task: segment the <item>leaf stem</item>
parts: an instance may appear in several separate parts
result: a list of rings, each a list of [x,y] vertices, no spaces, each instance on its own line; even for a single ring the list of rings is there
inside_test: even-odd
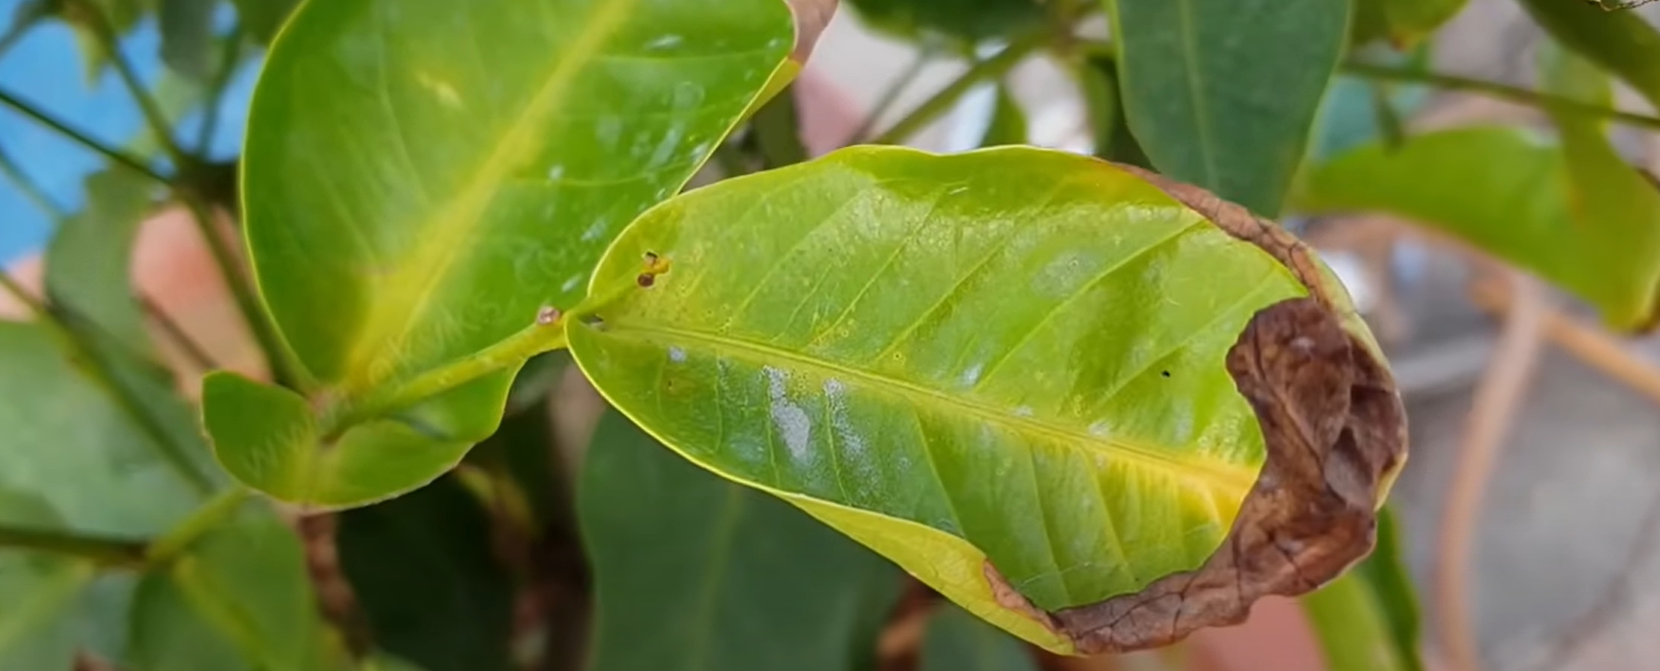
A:
[[[141,160],[108,146],[5,90],[0,90],[0,102],[22,114],[55,131],[69,139],[115,162],[131,168],[162,184],[170,184],[171,179],[161,174]]]
[[[1475,92],[1511,102],[1537,107],[1556,107],[1632,125],[1653,129],[1660,129],[1660,118],[1627,112],[1566,97],[1530,89],[1484,80],[1412,69],[1348,61],[1341,67],[1345,73],[1372,80],[1423,84],[1445,89]]]
[[[146,563],[150,568],[170,562],[192,543],[213,528],[238,511],[251,492],[246,486],[236,485],[221,492],[195,510],[181,522],[150,544],[146,556]]]
[[[269,318],[236,256],[221,235],[205,202],[196,194],[187,190],[179,190],[180,198],[192,213],[192,217],[242,316],[263,352],[275,381],[285,386],[292,386],[306,380],[300,373],[301,369],[277,331],[274,322]]]
[[[119,40],[99,3],[86,0],[74,0],[75,5],[85,14],[94,33],[121,80],[139,107],[142,115],[173,162],[176,171],[184,173],[192,158],[180,148],[169,123],[153,98],[145,88],[132,65],[120,48]]]
[[[896,144],[909,138],[954,106],[963,96],[981,82],[1000,77],[1053,38],[1049,30],[1043,30],[1024,35],[1012,42],[995,56],[975,62],[963,74],[922,103],[884,132],[871,140],[872,144]]]
[[[199,368],[205,370],[213,370],[219,367],[203,346],[187,333],[177,321],[150,298],[140,295],[137,300],[142,308],[180,349],[191,362]]]
[[[887,85],[861,123],[849,136],[845,144],[857,144],[869,136],[882,116],[886,114],[898,100],[905,90],[909,89],[926,66],[934,57],[933,49],[927,47],[920,49],[909,65]]]
[[[59,221],[67,215],[45,192],[39,185],[35,183],[9,153],[0,148],[0,169],[15,186],[41,211],[54,221]]]
[[[341,404],[330,408],[323,413],[320,423],[325,440],[331,440],[348,428],[398,409],[405,408],[471,381],[525,362],[534,355],[566,347],[566,336],[563,319],[568,318],[555,312],[548,318],[539,317],[535,323],[474,355],[440,368],[423,373],[401,384],[386,387],[384,392],[369,394],[359,401]]]
[[[210,161],[210,145],[220,119],[224,93],[235,71],[242,43],[243,31],[240,23],[236,23],[226,37],[221,56],[220,69],[210,84],[204,114],[204,119],[198,133],[194,147],[196,154],[201,161]]]
[[[7,274],[0,272],[0,287],[30,309],[35,315],[39,323],[50,332],[72,361],[82,363],[80,367],[96,385],[106,392],[119,410],[156,446],[165,460],[199,493],[205,495],[212,492],[213,487],[208,477],[196,468],[187,451],[156,419],[147,412],[141,399],[131,390],[120,382],[110,363],[84,338],[67,324],[49,305],[29,292]]]
[[[144,564],[147,545],[140,541],[78,534],[55,530],[19,528],[0,524],[0,547],[31,550],[86,559],[102,566],[137,568]]]

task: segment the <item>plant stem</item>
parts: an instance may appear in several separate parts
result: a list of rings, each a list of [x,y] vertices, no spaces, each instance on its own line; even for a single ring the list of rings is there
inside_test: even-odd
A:
[[[178,474],[200,493],[205,495],[212,491],[213,487],[208,477],[196,468],[187,451],[146,409],[141,399],[131,390],[120,382],[113,368],[97,349],[63,321],[49,306],[26,290],[7,274],[0,272],[0,287],[30,309],[35,315],[39,324],[48,330],[73,361],[82,362],[81,368],[95,384],[104,390],[118,409],[152,442]]]
[[[212,81],[208,92],[203,122],[198,134],[195,145],[195,152],[200,160],[208,162],[212,137],[220,120],[223,95],[236,68],[243,35],[241,24],[237,23],[225,38],[225,44],[221,56],[220,70]]]
[[[200,537],[239,510],[241,505],[248,497],[250,490],[243,486],[237,485],[224,490],[195,510],[181,522],[150,544],[146,558],[148,565],[152,567],[169,562]]]
[[[89,18],[88,22],[121,80],[137,104],[147,123],[173,162],[176,171],[183,172],[191,159],[179,146],[174,136],[171,126],[121,50],[118,38],[98,3],[85,0],[74,0],[75,4]]]
[[[194,365],[203,370],[213,370],[219,367],[202,345],[197,342],[168,314],[157,304],[147,297],[140,295],[137,299],[143,311],[153,319]]]
[[[546,320],[538,319],[535,323],[474,355],[444,367],[429,371],[379,393],[371,393],[360,401],[341,404],[325,411],[320,423],[325,440],[333,439],[346,429],[394,410],[401,409],[479,378],[523,363],[534,355],[566,347],[566,337],[562,317]]]
[[[242,270],[236,255],[223,238],[207,206],[199,196],[183,189],[178,195],[192,213],[192,217],[233,297],[239,311],[265,356],[274,381],[287,387],[303,382],[298,364],[277,332],[274,323],[268,317],[252,288],[252,283]]]
[[[14,159],[0,147],[0,169],[35,206],[55,222],[65,218],[66,213],[56,205],[40,186],[34,182]]]
[[[0,102],[46,126],[81,145],[112,160],[135,170],[163,184],[169,184],[171,180],[156,171],[141,160],[108,146],[47,113],[37,108],[7,91],[0,90]]]
[[[139,541],[75,534],[56,530],[28,529],[0,525],[0,547],[32,550],[87,559],[103,566],[138,567],[144,564],[147,544]]]
[[[870,141],[874,144],[896,144],[905,140],[954,106],[965,94],[981,82],[1000,77],[1050,40],[1052,36],[1046,29],[1020,37],[995,56],[976,62],[959,77],[917,107],[887,130]]]
[[[905,70],[893,79],[879,96],[876,102],[857,128],[849,136],[845,144],[855,144],[861,142],[871,134],[879,120],[891,109],[903,92],[911,86],[934,55],[931,49],[924,48],[920,50]]]
[[[1445,89],[1475,92],[1516,103],[1538,107],[1557,107],[1641,127],[1660,129],[1660,118],[1627,112],[1566,97],[1524,88],[1483,80],[1411,69],[1377,65],[1350,61],[1342,66],[1343,71],[1349,74],[1373,80],[1423,84]]]

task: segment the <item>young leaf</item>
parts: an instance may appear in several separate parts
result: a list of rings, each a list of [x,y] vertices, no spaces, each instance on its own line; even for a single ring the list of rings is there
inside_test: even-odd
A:
[[[1583,56],[1624,81],[1656,107],[1660,107],[1660,32],[1635,12],[1608,12],[1582,2],[1567,2],[1560,0],[1520,0],[1523,6],[1539,25],[1564,46]]]
[[[1086,157],[1032,148],[1003,148],[942,157],[896,148],[853,148],[798,166],[717,183],[653,208],[619,237],[596,270],[592,304],[566,317],[567,338],[579,367],[615,406],[684,456],[733,480],[776,493],[885,555],[972,612],[1050,649],[1094,652],[1157,645],[1205,623],[1235,620],[1258,594],[1290,589],[1276,561],[1233,567],[1266,551],[1251,530],[1289,523],[1271,501],[1328,495],[1301,458],[1333,448],[1334,435],[1264,438],[1248,402],[1367,425],[1356,482],[1378,486],[1314,507],[1342,518],[1302,521],[1308,572],[1339,570],[1370,545],[1349,532],[1368,520],[1400,458],[1398,401],[1365,330],[1318,261],[1290,236],[1207,193]],[[1198,583],[1189,618],[1147,615],[1173,630],[1104,624],[1093,619],[1138,598],[1139,591],[1173,589],[1168,579]],[[1279,373],[1240,357],[1298,331],[1329,346],[1329,364],[1304,371],[1311,379],[1261,381]],[[1263,385],[1320,383],[1332,408],[1306,409],[1301,390],[1278,401],[1261,396]],[[1243,506],[1248,537],[1216,553]],[[1261,320],[1237,357],[1242,329]],[[1182,598],[1147,602],[1182,608]],[[1258,472],[1286,472],[1255,484]]]
[[[1324,0],[1106,0],[1119,49],[1118,72],[1129,126],[1157,170],[1174,179],[1206,188],[1261,215],[1276,216],[1302,157],[1314,115],[1345,42],[1349,3]]]
[[[1450,233],[1500,258],[1539,274],[1598,307],[1607,323],[1616,328],[1639,329],[1653,322],[1660,275],[1660,202],[1639,174],[1617,161],[1608,149],[1564,137],[1561,144],[1522,128],[1473,127],[1417,135],[1393,150],[1377,143],[1365,145],[1310,170],[1294,202],[1297,210],[1310,214],[1369,210],[1393,213]]]
[[[209,531],[161,570],[143,575],[133,598],[127,667],[140,671],[343,671],[346,667],[344,652],[323,625],[305,568],[303,549],[295,535],[267,510],[250,504],[235,522]]]
[[[1028,140],[1028,129],[1024,112],[1009,91],[1007,85],[999,85],[996,90],[996,96],[993,114],[980,142],[980,146],[984,147],[1025,144]]]
[[[125,536],[160,534],[193,509],[200,500],[190,482],[134,420],[133,408],[123,408],[110,393],[68,362],[45,329],[37,325],[0,321],[0,428],[0,486],[38,495],[47,501],[69,527],[90,533]],[[163,427],[174,435],[195,434],[187,413],[167,415],[185,424]],[[179,402],[168,390],[159,390],[146,402],[169,407]],[[196,457],[206,459],[205,445]]]
[[[891,607],[902,582],[892,566],[775,498],[728,482],[688,464],[616,413],[608,413],[601,421],[583,466],[578,507],[583,533],[595,573],[596,611],[589,671],[666,671],[704,669],[798,669],[802,671],[840,671],[851,668],[874,644],[874,630],[866,625]]]
[[[988,624],[962,609],[947,605],[931,615],[921,651],[920,671],[1037,671],[1031,652],[1021,641]]]
[[[492,551],[491,522],[477,500],[452,477],[391,501],[341,514],[337,542],[341,566],[369,620],[374,639],[381,647],[429,671],[504,671],[510,668],[509,647],[512,632],[513,585]]]
[[[265,303],[311,383],[323,440],[441,456],[411,464],[394,457],[381,465],[403,473],[383,479],[368,461],[360,473],[320,472],[304,479],[337,484],[326,505],[357,505],[429,482],[496,426],[507,386],[524,353],[487,363],[481,353],[533,322],[543,306],[571,307],[579,300],[592,265],[616,231],[653,203],[679,190],[766,86],[771,93],[794,73],[792,9],[781,0],[669,1],[610,0],[411,4],[394,0],[308,3],[299,9],[271,51],[255,95],[244,159],[245,229]],[[243,453],[300,435],[304,425],[292,423],[286,435],[242,436],[258,442],[235,442],[213,433],[221,461],[249,462]],[[301,461],[260,464],[266,472],[328,466],[330,446],[307,443],[279,453]],[[257,404],[247,385],[224,385],[206,403],[210,427],[231,425],[214,417],[221,402],[248,408]],[[822,2],[797,1],[803,17],[795,58],[803,58],[824,17]],[[402,397],[404,386],[434,377],[468,386],[425,399]],[[365,399],[397,398],[397,406],[356,413]],[[268,483],[232,469],[250,485],[281,497]]]
[[[181,74],[199,81],[204,81],[212,77],[214,65],[214,52],[212,19],[216,0],[159,0],[159,20],[162,43],[161,57],[168,67]]]

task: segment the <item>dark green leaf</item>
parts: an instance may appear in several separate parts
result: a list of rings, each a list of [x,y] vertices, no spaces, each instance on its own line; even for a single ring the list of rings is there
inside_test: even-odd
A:
[[[590,671],[667,671],[701,669],[789,669],[801,671],[846,671],[874,645],[870,620],[889,609],[900,586],[899,572],[879,558],[775,497],[724,481],[679,458],[613,411],[602,419],[583,468],[578,505],[583,532],[595,572],[597,609]]]
[[[45,259],[45,283],[47,293],[54,303],[65,305],[78,317],[132,351],[148,353],[150,341],[144,314],[133,294],[131,260],[140,226],[151,207],[155,184],[145,176],[124,167],[113,166],[88,176],[85,182],[87,208],[62,222],[48,246]]]
[[[782,167],[807,160],[808,154],[802,139],[794,89],[790,88],[778,94],[758,109],[751,121],[751,129],[756,147],[766,169]]]
[[[1401,541],[1396,520],[1391,508],[1385,507],[1379,514],[1376,546],[1371,556],[1356,567],[1353,572],[1366,586],[1373,596],[1376,605],[1384,620],[1401,668],[1407,671],[1423,671],[1420,650],[1420,612],[1415,588],[1403,563]]]
[[[1349,3],[1326,0],[1107,0],[1119,51],[1118,71],[1128,123],[1156,169],[1173,179],[1202,187],[1265,216],[1276,216],[1301,160],[1316,111],[1345,42]]]
[[[962,52],[969,52],[976,44],[996,39],[1007,40],[1040,27],[1046,18],[1045,7],[1039,0],[850,0],[849,4],[871,27],[899,37],[930,43],[944,41],[952,43]]]
[[[1636,12],[1608,12],[1588,3],[1563,0],[1519,0],[1529,13],[1555,40],[1623,80],[1656,107],[1660,107],[1660,33]]]
[[[948,604],[943,606],[931,616],[921,650],[920,671],[1037,671],[1030,649],[1020,640],[957,607]]]
[[[993,114],[980,142],[981,147],[1025,144],[1029,138],[1025,115],[1018,103],[1011,94],[1006,85],[999,85],[996,89],[996,96]]]
[[[303,551],[295,534],[260,504],[248,504],[236,522],[208,531],[162,570],[144,575],[135,593],[130,620],[128,665],[135,671],[338,671],[347,667],[343,650],[322,622],[306,569]]]
[[[612,237],[644,209],[680,189],[764,89],[774,90],[797,69],[788,63],[796,26],[782,0],[569,1],[433,3],[370,0],[306,3],[271,50],[255,96],[244,162],[245,227],[265,303],[316,393],[302,402],[328,421],[309,424],[295,411],[282,423],[261,420],[271,434],[252,434],[219,417],[221,403],[254,410],[265,396],[249,385],[220,385],[205,404],[218,455],[242,481],[277,497],[316,496],[307,503],[347,507],[391,496],[435,478],[495,428],[518,361],[479,360],[480,352],[532,324],[543,306],[572,307],[584,296],[591,267]],[[364,417],[352,414],[364,400],[397,395],[406,385],[468,365],[489,366],[494,372],[431,398],[409,409],[374,407]],[[373,456],[347,463],[333,454],[365,449]],[[249,458],[251,450],[283,461]]]
[[[233,0],[242,26],[248,35],[260,44],[269,44],[301,0]]]
[[[367,616],[377,645],[429,671],[504,671],[510,668],[509,647],[513,609],[513,582],[492,551],[491,521],[479,503],[452,475],[397,499],[341,514],[337,540],[341,566]]]
[[[1095,156],[1111,161],[1152,169],[1151,163],[1129,129],[1120,93],[1115,61],[1105,56],[1090,56],[1084,60],[1076,72],[1090,120],[1095,143]]]
[[[214,72],[214,43],[212,27],[213,11],[217,0],[160,0],[159,20],[162,43],[161,54],[164,63],[174,71],[200,81],[208,80]]]

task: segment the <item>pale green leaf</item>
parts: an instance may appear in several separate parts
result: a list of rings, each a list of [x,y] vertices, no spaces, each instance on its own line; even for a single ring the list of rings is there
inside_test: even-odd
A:
[[[1264,216],[1276,216],[1303,155],[1315,113],[1345,42],[1350,3],[1325,0],[1106,0],[1118,48],[1118,72],[1128,124],[1156,170],[1175,180],[1199,186]]]
[[[800,671],[838,671],[865,667],[874,645],[877,621],[890,610],[902,584],[898,572],[880,558],[773,497],[725,481],[682,460],[614,411],[602,418],[583,466],[578,506],[584,540],[594,569],[596,614],[589,671],[690,671],[708,669],[788,669]]]
[[[972,612],[1054,650],[1070,648],[1039,623],[995,603],[983,569],[987,558],[1023,594],[1048,611],[1135,591],[1158,577],[1199,566],[1221,542],[1265,458],[1261,433],[1223,365],[1225,354],[1256,310],[1307,291],[1290,271],[1251,243],[1237,240],[1144,180],[1096,159],[1034,148],[1002,148],[943,157],[897,148],[853,148],[813,162],[707,186],[652,209],[617,239],[594,276],[595,304],[566,318],[575,360],[607,399],[682,455],[729,478],[776,493],[887,556]],[[668,267],[647,283],[639,281],[648,252]]]

